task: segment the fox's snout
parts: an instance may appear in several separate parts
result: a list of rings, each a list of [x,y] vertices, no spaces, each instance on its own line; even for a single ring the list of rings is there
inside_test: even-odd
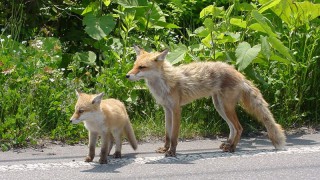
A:
[[[142,77],[141,77],[136,74],[128,74],[127,73],[126,78],[131,81],[136,81],[142,79]]]
[[[81,121],[82,120],[78,119],[71,118],[70,121],[70,123],[75,124],[77,124],[81,122]]]
[[[75,114],[77,113],[73,114],[71,118],[70,119],[70,123],[75,124],[79,124],[77,123],[81,122],[79,114]]]

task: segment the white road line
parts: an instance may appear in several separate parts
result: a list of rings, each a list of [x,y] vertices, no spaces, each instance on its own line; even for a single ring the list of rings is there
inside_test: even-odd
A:
[[[174,158],[172,157],[166,158],[162,156],[148,157],[126,158],[117,159],[109,158],[108,164],[102,166],[133,164],[155,164],[159,163],[163,164],[168,163],[183,162],[187,162],[199,160],[215,159],[224,158],[232,158],[241,157],[243,158],[255,156],[265,156],[277,154],[303,154],[307,153],[320,152],[320,146],[313,146],[311,147],[293,148],[289,148],[283,151],[265,150],[241,151],[233,153],[225,153],[219,152],[191,154],[181,154]],[[8,165],[4,165],[0,166],[0,172],[28,171],[39,170],[51,170],[55,168],[75,168],[90,167],[94,167],[98,165],[100,166],[98,163],[88,163],[80,161],[76,161],[72,162],[68,162],[46,163],[24,164]]]

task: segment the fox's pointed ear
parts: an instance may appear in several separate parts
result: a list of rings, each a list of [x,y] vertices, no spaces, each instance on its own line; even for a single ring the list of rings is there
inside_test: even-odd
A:
[[[92,103],[93,104],[100,104],[102,99],[104,95],[104,93],[101,93],[99,94],[93,98]]]
[[[169,51],[169,49],[166,49],[160,53],[157,57],[156,59],[157,61],[161,61],[165,60],[166,57]]]
[[[81,91],[77,89],[75,91],[78,98],[80,96],[81,92]]]
[[[138,56],[142,53],[143,49],[142,50],[139,46],[135,45],[133,46],[137,56]]]
[[[138,56],[142,54],[147,53],[145,50],[136,45],[133,46],[137,56]]]

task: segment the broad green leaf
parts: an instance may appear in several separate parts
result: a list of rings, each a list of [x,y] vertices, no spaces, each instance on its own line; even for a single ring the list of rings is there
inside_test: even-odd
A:
[[[210,32],[205,38],[200,41],[207,47],[210,48],[212,47],[212,38]]]
[[[210,5],[208,6],[203,9],[202,10],[200,13],[200,18],[206,17],[207,16],[211,14],[213,10],[214,6],[212,5]]]
[[[166,59],[173,64],[179,63],[180,61],[184,60],[184,58],[186,54],[188,51],[188,50],[187,46],[183,45],[184,44],[179,44],[178,47],[171,52],[167,55]]]
[[[209,31],[213,31],[214,30],[214,26],[213,22],[211,18],[206,18],[203,23],[205,26]]]
[[[270,0],[270,1],[264,4],[260,7],[258,11],[260,12],[258,13],[261,13],[279,4],[281,0]]]
[[[99,8],[99,2],[98,1],[94,1],[94,2],[89,3],[89,5],[85,8],[81,14],[82,15],[83,15],[96,10]]]
[[[253,7],[253,5],[246,2],[242,3],[235,7],[241,11],[252,11],[252,10],[257,8]]]
[[[270,36],[277,37],[277,33],[276,35],[274,31],[273,33],[273,31],[266,21],[268,19],[266,18],[261,14],[258,11],[254,10],[253,10],[251,14],[252,14],[252,16],[261,26],[266,33]]]
[[[219,16],[223,11],[224,13],[223,7],[215,7],[214,5],[210,5],[208,6],[203,9],[202,10],[200,13],[200,18],[204,18],[210,15],[214,17]]]
[[[85,26],[85,31],[93,38],[97,40],[100,40],[107,36],[114,28],[115,27],[115,23],[113,18],[112,15],[106,15],[99,17],[94,16],[93,13],[89,13],[84,17],[83,22],[83,23],[86,27]]]
[[[261,32],[268,34],[267,33],[262,27],[259,23],[254,23],[249,26],[247,27],[250,29]]]
[[[149,3],[148,7],[142,8],[141,8],[135,12],[137,13],[135,14],[139,22],[141,22],[139,24],[143,29],[147,28],[145,27],[148,23],[148,28],[180,28],[180,27],[176,25],[171,23],[167,23],[166,20],[165,15],[162,11],[158,4],[154,3]],[[146,15],[146,12],[150,12],[148,13]]]
[[[293,61],[294,61],[294,60],[290,53],[288,48],[278,39],[275,37],[269,37],[268,40],[271,44],[274,49],[275,49],[288,59],[288,60]]]
[[[280,62],[286,64],[290,64],[291,60],[290,62],[289,60],[276,55],[272,55],[270,58],[270,60],[272,60]]]
[[[103,3],[106,5],[104,6],[109,6],[111,2],[111,0],[103,0]]]
[[[239,33],[235,34],[236,33],[232,33],[226,32],[228,33],[222,33],[216,37],[216,42],[219,44],[224,44],[228,42],[235,42],[239,41],[240,35]]]
[[[292,28],[295,28],[305,24],[314,19],[320,16],[320,4],[314,4],[309,1],[299,2],[294,1],[290,0],[281,0],[278,4],[272,7],[271,10],[278,16],[287,24]],[[265,0],[259,0],[260,4],[264,4],[268,2]]]
[[[146,0],[117,0],[116,2],[122,6],[126,8],[130,8],[143,7],[148,6],[148,1]]]
[[[271,54],[270,46],[268,40],[266,36],[260,36],[261,42],[261,51],[262,55],[263,55],[268,59],[270,58]]]
[[[238,65],[238,69],[241,71],[245,69],[257,56],[261,49],[261,45],[260,44],[256,45],[251,48],[250,44],[246,42],[243,42],[239,44],[236,50],[236,57],[237,59],[236,64]]]
[[[152,22],[161,21],[166,22],[165,14],[163,12],[159,5],[155,3],[156,4],[150,4],[150,6],[152,9],[150,18]],[[153,5],[153,9],[152,7]]]
[[[193,32],[198,36],[201,37],[207,37],[210,33],[210,31],[206,28],[202,26],[198,28]]]
[[[238,32],[234,33],[230,32],[229,33],[225,33],[230,36],[234,39],[234,43],[235,42],[240,40],[240,33]]]
[[[81,53],[79,52],[75,53],[74,57],[73,55],[73,59],[79,62],[83,62],[83,63],[93,66],[97,64],[95,62],[96,58],[96,54],[94,52],[90,51],[86,52],[81,52]]]
[[[241,27],[242,28],[246,28],[247,26],[247,22],[242,19],[236,18],[231,18],[230,20],[230,24]]]

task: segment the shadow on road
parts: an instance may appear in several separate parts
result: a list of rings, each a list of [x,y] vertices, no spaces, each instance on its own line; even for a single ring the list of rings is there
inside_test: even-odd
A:
[[[193,161],[210,158],[225,158],[243,156],[251,156],[264,154],[285,153],[289,147],[299,146],[302,147],[308,147],[314,145],[319,145],[320,142],[314,140],[308,139],[304,139],[302,134],[293,135],[287,136],[287,138],[285,150],[281,150],[279,151],[275,150],[271,142],[267,137],[263,136],[258,137],[254,138],[245,138],[241,139],[235,152],[231,153],[227,152],[223,152],[219,149],[215,148],[209,149],[205,149],[201,148],[197,149],[191,149],[179,150],[176,157],[163,157],[154,161],[147,162],[147,164],[193,164]]]
[[[93,168],[81,171],[81,172],[100,173],[119,173],[119,171],[117,171],[117,169],[135,162],[136,154],[137,153],[128,153],[130,154],[125,154],[122,158],[118,158],[116,159],[111,156],[108,156],[108,164],[101,164],[97,163],[93,164]]]
[[[267,148],[271,147],[272,148],[273,146],[270,140],[265,136],[258,136],[260,137],[250,138],[242,138],[239,143],[238,148],[244,148],[257,149],[261,149],[261,147],[265,147]],[[313,139],[308,139],[304,138],[305,134],[296,134],[292,135],[288,135],[287,138],[286,143],[286,147],[290,147],[299,145],[300,146],[305,145],[303,146],[319,145],[320,143],[319,141],[311,140]]]

